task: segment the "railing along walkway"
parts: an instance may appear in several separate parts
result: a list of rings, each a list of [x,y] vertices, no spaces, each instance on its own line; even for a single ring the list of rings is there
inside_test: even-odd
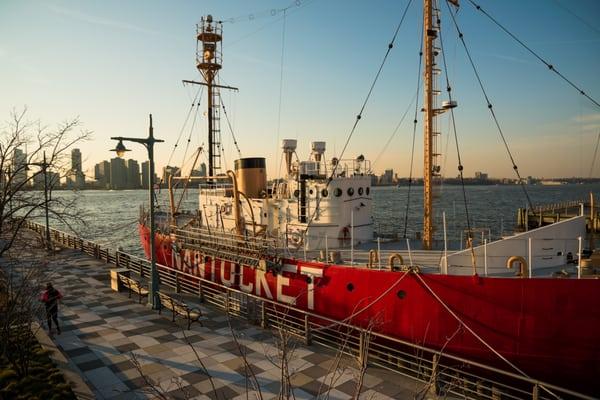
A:
[[[427,383],[437,392],[479,399],[549,399],[567,397],[585,399],[594,399],[589,396],[520,375],[432,349],[332,319],[290,306],[260,297],[158,264],[161,285],[167,285],[179,293],[197,295],[201,302],[209,303],[232,315],[245,318],[264,327],[284,330],[308,344],[314,343],[326,346],[356,358],[361,362],[382,367]],[[57,245],[79,250],[93,257],[121,267],[127,268],[143,277],[150,277],[150,262],[145,259],[98,245],[55,229],[51,229],[51,240]],[[41,235],[45,234],[45,226],[28,220],[25,226]]]

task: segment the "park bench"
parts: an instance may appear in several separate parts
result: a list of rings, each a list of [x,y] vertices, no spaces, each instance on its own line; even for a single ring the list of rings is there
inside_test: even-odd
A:
[[[118,274],[119,279],[123,285],[128,289],[130,299],[133,291],[139,295],[139,303],[141,304],[143,297],[148,295],[149,293],[148,289],[142,286],[142,284],[138,281],[128,277],[123,274]]]
[[[188,329],[189,331],[192,322],[198,322],[203,327],[202,323],[200,320],[201,315],[201,311],[197,308],[190,307],[185,303],[181,301],[176,299],[169,295],[163,292],[158,291],[157,294],[160,304],[158,309],[160,314],[163,307],[164,307],[172,311],[172,321],[175,322],[176,314],[186,318],[188,321]]]

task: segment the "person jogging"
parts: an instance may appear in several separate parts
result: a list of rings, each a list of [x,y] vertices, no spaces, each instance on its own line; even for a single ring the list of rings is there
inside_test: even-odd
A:
[[[53,287],[51,283],[47,283],[46,288],[41,297],[41,301],[44,302],[46,310],[46,315],[49,333],[52,334],[52,320],[55,323],[58,335],[61,331],[58,321],[58,302],[63,296],[58,290]]]

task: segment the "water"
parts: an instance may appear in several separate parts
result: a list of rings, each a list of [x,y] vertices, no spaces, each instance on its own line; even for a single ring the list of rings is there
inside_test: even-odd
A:
[[[130,191],[81,191],[76,193],[67,191],[54,192],[52,196],[71,200],[75,198],[76,210],[85,222],[72,224],[79,236],[113,248],[121,247],[126,251],[136,254],[142,255],[137,232],[137,224],[140,205],[148,206],[148,192],[144,190],[132,190]],[[516,210],[520,207],[525,207],[527,203],[521,187],[514,185],[500,185],[496,186],[466,186],[466,191],[471,228],[486,228],[484,235],[495,239],[500,236],[502,230],[507,233],[512,231],[516,222]],[[396,235],[403,236],[404,232],[408,187],[374,187],[373,191],[375,230],[385,236]],[[462,187],[445,185],[436,196],[434,202],[436,229],[434,237],[441,241],[443,236],[441,215],[445,210],[448,236],[456,246],[460,245],[460,233],[467,228]],[[600,184],[584,184],[578,185],[544,186],[528,186],[527,190],[534,205],[574,200],[588,199],[590,191],[596,194],[600,193]],[[410,203],[406,232],[408,237],[414,237],[416,232],[422,232],[422,186],[416,186],[411,189]],[[182,209],[195,209],[197,204],[198,190],[189,190],[182,203]],[[159,209],[167,209],[168,194],[165,189],[158,194]],[[68,228],[51,219],[51,226],[68,231]],[[476,236],[482,235],[478,230]]]

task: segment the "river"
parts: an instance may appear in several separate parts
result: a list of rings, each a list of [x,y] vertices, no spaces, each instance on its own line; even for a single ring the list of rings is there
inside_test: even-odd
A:
[[[56,191],[52,195],[56,197],[75,198],[77,211],[85,222],[73,226],[79,236],[113,248],[121,247],[126,251],[141,255],[137,226],[139,207],[148,205],[148,192],[143,190],[108,191],[97,190],[76,191]],[[517,208],[526,206],[527,202],[521,187],[516,185],[497,185],[493,186],[466,186],[467,208],[470,218],[472,228],[484,228],[491,238],[498,238],[502,232],[509,233],[514,229]],[[407,187],[374,187],[372,191],[374,210],[375,231],[384,236],[398,235],[403,237],[405,226],[406,206],[409,192]],[[443,238],[442,219],[442,212],[445,212],[448,237],[458,246],[460,241],[460,233],[467,228],[462,188],[458,186],[445,185],[436,195],[434,200],[435,220],[438,227],[434,236],[439,240]],[[600,184],[570,184],[557,186],[526,186],[527,191],[534,205],[574,200],[588,199],[590,192],[600,194]],[[422,232],[422,186],[416,186],[411,189],[406,230],[407,237],[414,237],[416,232]],[[182,208],[193,209],[197,208],[198,190],[190,190],[184,198]],[[165,189],[158,194],[159,208],[166,209],[168,195]],[[54,220],[50,221],[52,227],[69,231]],[[482,234],[478,230],[476,235]]]

